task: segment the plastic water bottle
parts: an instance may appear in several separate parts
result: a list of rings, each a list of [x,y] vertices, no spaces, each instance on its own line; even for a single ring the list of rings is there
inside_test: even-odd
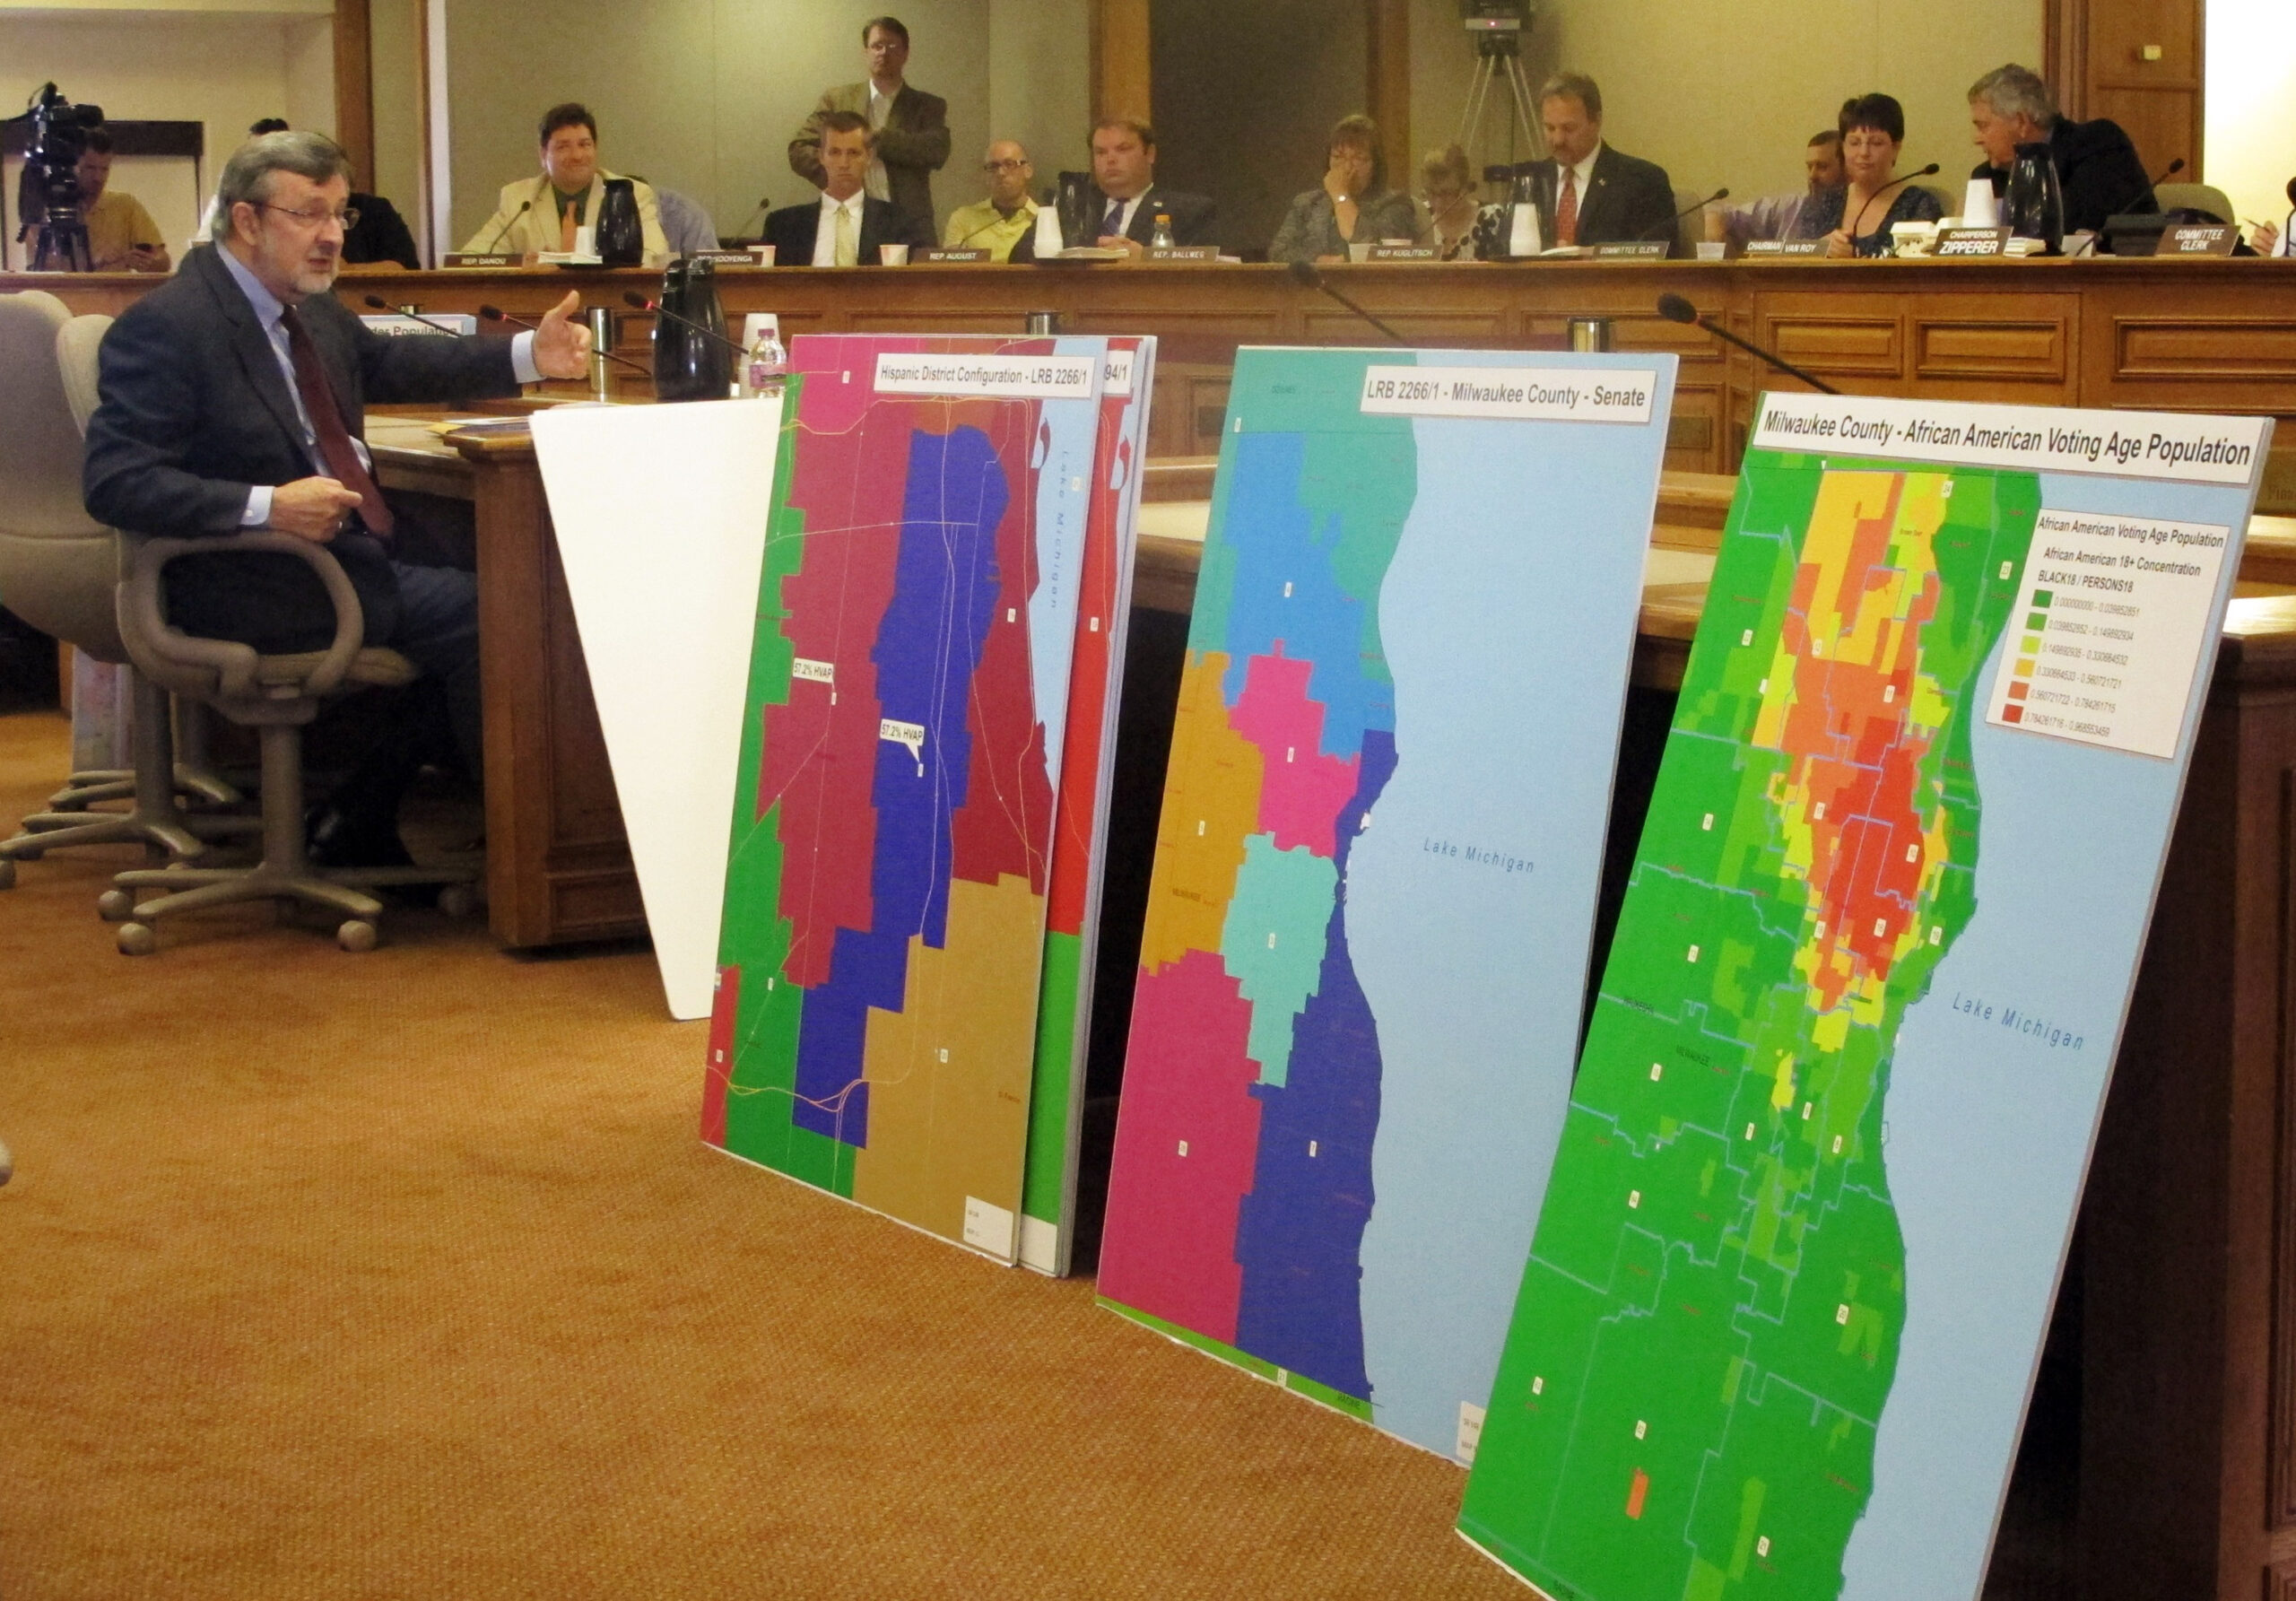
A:
[[[1160,211],[1155,214],[1150,248],[1169,249],[1176,247],[1169,213]]]
[[[749,353],[746,370],[746,384],[750,395],[759,397],[778,396],[783,392],[787,371],[787,352],[774,326],[770,324],[761,329]]]

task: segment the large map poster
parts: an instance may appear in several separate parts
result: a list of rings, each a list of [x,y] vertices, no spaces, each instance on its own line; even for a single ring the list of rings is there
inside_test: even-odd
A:
[[[1718,1601],[1739,1596],[1939,1601],[1978,1594],[2166,849],[2270,422],[1771,395],[1752,438],[1599,996],[1462,1514],[1462,1532],[1548,1595],[1567,1601]]]
[[[1135,996],[1099,1283],[1107,1303],[1149,1327],[1448,1457],[1471,1454],[1563,1109],[1578,1031],[1618,735],[1674,374],[1673,357],[1246,349],[1239,354],[1184,673]]]
[[[1061,782],[1057,802],[1025,1184],[1018,1243],[1022,1265],[1047,1274],[1066,1275],[1072,1253],[1086,1048],[1091,1016],[1102,879],[1102,852],[1114,768],[1117,727],[1157,342],[1151,336],[1122,336],[1108,339],[1075,628]]]
[[[735,1153],[1009,1263],[1017,1254],[1049,863],[1106,341],[822,336],[797,339],[754,637],[705,1087],[703,1137]]]

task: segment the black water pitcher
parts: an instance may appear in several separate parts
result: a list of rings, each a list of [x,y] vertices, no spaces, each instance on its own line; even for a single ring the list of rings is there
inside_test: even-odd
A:
[[[2009,228],[2013,236],[2040,239],[2049,256],[2060,253],[2065,228],[2064,200],[2049,144],[2044,142],[2018,144],[2003,198],[1999,222]]]
[[[732,379],[732,347],[726,340],[726,322],[715,285],[713,265],[706,259],[674,262],[666,269],[659,299],[663,313],[656,321],[653,369],[657,399],[665,402],[727,398]]]
[[[596,221],[595,247],[603,265],[611,268],[640,265],[645,254],[642,224],[634,193],[634,180],[627,178],[610,178],[604,179],[604,193]]]

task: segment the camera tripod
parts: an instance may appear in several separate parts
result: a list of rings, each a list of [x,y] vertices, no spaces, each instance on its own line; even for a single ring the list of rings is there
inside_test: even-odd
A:
[[[34,246],[28,271],[92,272],[93,268],[91,245],[86,224],[75,207],[51,208],[43,221],[28,231],[34,236]]]
[[[1514,161],[1518,135],[1529,147],[1529,159],[1544,156],[1544,142],[1530,89],[1519,57],[1519,35],[1511,31],[1483,33],[1476,39],[1478,60],[1456,143],[1471,155],[1486,116],[1492,112],[1493,85],[1503,81],[1510,101],[1507,109],[1508,154]]]

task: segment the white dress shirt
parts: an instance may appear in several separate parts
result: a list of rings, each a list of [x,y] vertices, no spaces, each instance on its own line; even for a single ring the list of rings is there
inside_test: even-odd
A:
[[[1581,222],[1588,197],[1594,170],[1603,147],[1599,139],[1593,150],[1575,167],[1565,170],[1558,161],[1555,203],[1559,219],[1562,186],[1562,174],[1567,170],[1573,175],[1578,210]],[[1550,242],[1560,245],[1561,239]]]
[[[836,266],[835,248],[838,213],[841,210],[849,214],[857,265],[865,203],[869,194],[865,188],[841,202],[831,198],[824,192],[822,198],[812,265],[815,266]]]
[[[219,243],[214,246],[217,255],[248,299],[274,352],[300,424],[305,453],[317,475],[332,476],[332,470],[320,455],[313,425],[308,414],[295,373],[289,335],[282,319],[284,306],[229,248]],[[526,331],[513,337],[511,351],[514,370],[520,384],[538,383],[543,376],[532,359],[533,331]],[[274,486],[253,485],[240,519],[242,527],[261,527],[268,523]],[[371,475],[372,457],[363,439],[353,433],[351,441],[361,465]]]

